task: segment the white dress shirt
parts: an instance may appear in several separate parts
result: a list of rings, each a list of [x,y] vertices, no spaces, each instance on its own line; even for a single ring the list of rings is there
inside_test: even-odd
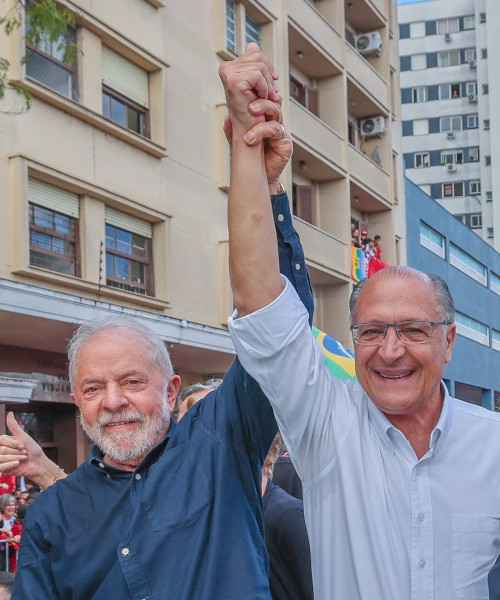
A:
[[[431,435],[430,450],[419,461],[406,438],[370,400],[358,382],[344,382],[333,377],[325,366],[322,351],[311,333],[306,312],[292,286],[286,282],[284,292],[267,307],[241,318],[235,313],[228,322],[238,356],[244,367],[259,383],[273,405],[278,424],[294,464],[303,482],[305,518],[310,538],[315,600],[488,600],[487,575],[500,551],[500,415],[450,397],[442,383],[445,396],[441,417]]]

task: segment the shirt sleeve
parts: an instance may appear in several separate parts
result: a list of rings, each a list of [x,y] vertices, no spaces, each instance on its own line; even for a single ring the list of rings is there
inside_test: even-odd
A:
[[[46,544],[42,526],[36,516],[36,507],[31,506],[24,523],[18,559],[18,565],[11,600],[24,600],[35,597],[39,600],[55,600],[60,598],[52,573],[51,562],[51,548]]]
[[[354,415],[356,396],[362,394],[362,389],[354,382],[345,382],[332,376],[325,367],[323,354],[319,345],[314,339],[308,320],[308,313],[290,283],[283,278],[285,286],[281,295],[266,307],[240,318],[234,313],[228,322],[239,359],[245,369],[257,380],[272,404],[277,422],[296,469],[305,485],[320,474],[335,458]]]

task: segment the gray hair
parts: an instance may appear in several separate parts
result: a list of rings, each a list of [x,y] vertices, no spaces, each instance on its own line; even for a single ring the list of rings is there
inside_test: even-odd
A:
[[[356,308],[360,294],[367,282],[375,278],[386,277],[401,278],[405,277],[408,278],[412,277],[417,278],[424,282],[432,282],[434,289],[435,297],[443,313],[443,320],[454,321],[455,315],[455,308],[454,301],[448,286],[444,279],[439,276],[433,274],[429,275],[418,270],[407,266],[394,266],[380,270],[371,277],[360,281],[354,288],[349,299],[350,319],[351,324],[355,323],[354,318]]]
[[[112,330],[118,330],[123,333],[133,333],[140,337],[151,358],[160,368],[164,373],[166,381],[174,374],[174,371],[169,354],[163,341],[159,336],[139,321],[131,317],[112,315],[96,321],[90,321],[82,323],[76,330],[69,342],[67,348],[69,363],[69,378],[72,390],[73,392],[76,374],[76,365],[79,353],[85,343],[94,335],[103,331]]]
[[[0,512],[1,512],[10,504],[15,503],[17,506],[17,502],[15,496],[11,494],[4,494],[0,496]]]
[[[180,405],[186,398],[195,393],[206,391],[211,391],[217,389],[221,384],[223,380],[215,378],[210,378],[202,382],[197,382],[190,385],[183,389],[178,395],[177,399],[177,403],[180,407]]]

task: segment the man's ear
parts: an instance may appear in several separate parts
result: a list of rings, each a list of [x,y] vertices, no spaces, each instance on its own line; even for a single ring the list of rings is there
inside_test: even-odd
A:
[[[79,404],[77,399],[74,393],[70,393],[70,397],[73,403],[79,408]]]
[[[181,385],[181,378],[177,375],[173,375],[170,379],[168,384],[167,395],[167,401],[170,414],[174,412],[176,403],[177,396]]]
[[[447,343],[445,354],[445,362],[446,364],[451,361],[453,345],[456,338],[456,324],[454,323],[448,326],[448,330],[446,336],[446,345]]]

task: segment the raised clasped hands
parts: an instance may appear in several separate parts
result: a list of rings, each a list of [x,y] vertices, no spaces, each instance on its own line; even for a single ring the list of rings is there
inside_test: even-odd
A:
[[[283,126],[281,108],[282,99],[277,90],[276,85],[278,74],[270,62],[255,43],[250,43],[244,53],[234,60],[223,63],[218,70],[225,89],[229,115],[225,120],[224,131],[230,144],[243,142],[249,146],[257,146],[263,142],[265,165],[269,188],[271,194],[277,193],[280,185],[279,180],[281,174],[292,154],[293,146],[291,138]]]

